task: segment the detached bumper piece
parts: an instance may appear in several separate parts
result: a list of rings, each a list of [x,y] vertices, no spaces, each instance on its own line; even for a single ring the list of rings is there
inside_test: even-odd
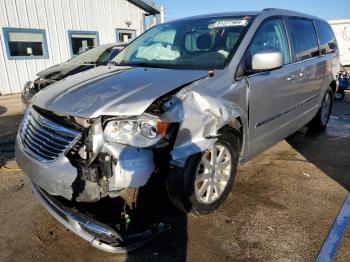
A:
[[[162,233],[171,229],[171,225],[165,225],[161,223],[150,226],[147,230],[136,234],[126,235],[122,235],[112,228],[78,212],[70,210],[61,205],[58,201],[41,189],[35,186],[30,180],[28,180],[31,185],[33,191],[38,198],[51,215],[55,217],[58,221],[71,231],[87,241],[91,243],[91,245],[102,250],[113,253],[125,253],[136,249],[144,245]]]

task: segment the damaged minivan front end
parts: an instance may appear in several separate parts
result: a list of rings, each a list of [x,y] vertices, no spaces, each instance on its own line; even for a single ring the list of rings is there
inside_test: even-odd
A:
[[[67,118],[55,115],[31,105],[27,110],[19,131],[16,148],[16,154],[17,162],[28,176],[34,192],[51,214],[71,230],[98,247],[111,252],[125,252],[135,248],[162,232],[170,228],[163,224],[152,225],[143,232],[132,235],[121,235],[120,231],[112,228],[74,209],[70,209],[54,197],[61,197],[73,203],[92,203],[108,197],[113,198],[121,197],[127,189],[137,189],[145,185],[161,161],[157,157],[164,148],[170,146],[165,141],[175,129],[148,116],[144,117],[124,118],[107,117],[88,120],[76,118],[70,122],[75,124],[75,128],[61,125]],[[129,139],[129,145],[121,144]]]
[[[18,134],[18,152],[23,154],[18,156],[18,160],[33,181],[50,194],[62,196],[68,200],[72,200],[80,202],[95,202],[106,196],[119,196],[126,188],[138,188],[144,186],[161,161],[156,158],[164,157],[165,150],[169,155],[173,148],[179,125],[179,119],[171,119],[165,116],[166,108],[166,103],[170,103],[168,110],[176,104],[171,95],[181,87],[192,85],[197,81],[206,77],[205,72],[192,73],[192,76],[186,77],[171,86],[175,89],[162,89],[158,88],[160,97],[147,101],[147,91],[143,91],[143,86],[138,79],[125,82],[131,88],[116,89],[107,96],[108,90],[105,86],[111,79],[93,76],[87,81],[81,85],[77,92],[63,89],[72,83],[58,82],[54,90],[60,90],[60,97],[52,96],[54,101],[47,102],[46,94],[49,90],[43,90],[40,97],[35,97],[33,104],[27,109]],[[127,74],[133,76],[141,72],[142,76],[158,74],[160,70],[155,69],[125,68],[116,72],[114,68],[95,69],[108,74],[115,72],[111,78],[120,78]],[[72,108],[62,107],[71,111],[67,114],[56,106],[66,102],[66,99],[79,100],[85,98],[96,102],[87,107],[85,102],[78,108],[77,103],[71,104]],[[99,117],[93,109],[98,110],[107,103],[111,104]],[[104,92],[93,95],[90,90],[103,87]],[[135,103],[140,105],[135,107],[131,104],[129,92],[133,92]],[[141,94],[139,98],[135,98],[137,92]],[[132,116],[125,116],[125,113],[133,114]],[[69,79],[73,84],[76,79]],[[109,115],[111,110],[116,115]],[[120,111],[117,107],[124,107]],[[73,85],[72,89],[78,88]],[[189,75],[190,71],[184,73]],[[119,85],[123,85],[120,80]]]
[[[41,91],[43,95],[35,100],[27,109],[19,129],[16,147],[16,158],[19,165],[28,176],[32,189],[50,213],[71,230],[98,247],[110,252],[126,252],[141,245],[170,227],[162,223],[151,225],[143,231],[133,235],[124,235],[117,230],[74,209],[73,211],[65,206],[64,201],[68,200],[73,203],[95,203],[103,199],[124,197],[129,189],[137,189],[146,185],[152,174],[159,172],[167,172],[171,161],[177,160],[171,156],[176,150],[180,150],[180,157],[184,158],[188,152],[180,147],[183,143],[178,141],[178,146],[174,147],[177,140],[180,124],[184,117],[181,112],[182,117],[171,114],[183,101],[173,95],[183,88],[194,86],[208,78],[204,70],[188,82],[161,96],[151,103],[142,114],[131,116],[116,116],[108,115],[107,111],[100,116],[88,118],[81,107],[79,113],[73,111],[69,114],[59,113],[54,111],[55,102],[45,107],[42,103],[46,90]],[[54,90],[58,89],[68,82],[59,82]],[[89,88],[90,82],[85,84],[85,91]],[[124,73],[128,70],[138,70],[129,68],[123,69]],[[176,109],[176,114],[183,110]],[[61,100],[65,99],[61,92]],[[59,198],[65,198],[62,203]]]
[[[127,203],[127,195],[130,190],[137,190],[148,185],[153,174],[164,174],[168,193],[173,203],[183,211],[204,214],[214,211],[229,194],[240,155],[233,150],[244,150],[244,131],[247,127],[245,82],[232,81],[233,74],[228,75],[224,69],[238,47],[251,22],[251,16],[243,16],[222,18],[210,17],[203,21],[178,22],[157,26],[138,38],[124,49],[110,65],[98,67],[55,83],[55,88],[44,89],[32,99],[32,103],[27,109],[18,131],[16,147],[16,160],[27,176],[34,192],[50,213],[68,228],[97,247],[110,252],[124,252],[137,248],[157,235],[169,229],[169,225],[162,223],[152,224],[140,231],[130,233],[128,229],[129,213],[135,205]],[[107,223],[96,214],[92,215],[81,208],[109,199],[124,199],[120,222]],[[171,48],[167,38],[160,44],[165,33],[175,31],[180,35],[175,41],[178,48]],[[186,37],[197,46],[192,50]],[[200,35],[193,38],[196,27]],[[159,40],[150,43],[152,36]],[[200,56],[198,64],[193,62]],[[214,63],[208,65],[208,59]]]

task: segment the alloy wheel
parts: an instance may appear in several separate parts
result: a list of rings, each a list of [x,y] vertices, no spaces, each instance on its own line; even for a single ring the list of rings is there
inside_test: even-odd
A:
[[[196,198],[200,203],[207,204],[213,203],[215,201],[220,197],[226,188],[231,175],[232,163],[232,157],[230,152],[226,146],[218,143],[215,143],[211,149],[207,150],[204,154],[198,167],[195,182],[195,194]]]

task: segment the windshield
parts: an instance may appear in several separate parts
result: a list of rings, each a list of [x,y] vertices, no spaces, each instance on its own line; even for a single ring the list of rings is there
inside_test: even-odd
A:
[[[224,68],[238,47],[247,29],[251,23],[252,17],[244,16],[246,17],[235,17],[213,18],[199,19],[186,21],[172,22],[159,25],[149,30],[129,44],[112,62],[117,65],[156,67],[190,69],[220,69]]]
[[[103,46],[99,47],[96,47],[76,56],[69,60],[69,62],[73,63],[82,64],[106,64],[112,60],[120,51],[123,47],[109,46]]]

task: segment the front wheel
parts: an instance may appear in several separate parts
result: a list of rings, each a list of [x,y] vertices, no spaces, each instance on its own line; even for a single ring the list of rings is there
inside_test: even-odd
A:
[[[333,101],[332,100],[332,93],[331,91],[327,91],[324,97],[320,108],[315,117],[309,122],[308,127],[311,129],[316,131],[325,129],[329,121],[331,113]]]
[[[233,184],[237,169],[239,141],[239,137],[229,132],[226,132],[221,135],[213,146],[204,152],[190,156],[187,160],[184,168],[179,168],[175,167],[169,175],[167,182],[167,187],[170,198],[176,207],[187,213],[191,213],[197,215],[208,214],[214,211],[225,201],[229,194]]]

